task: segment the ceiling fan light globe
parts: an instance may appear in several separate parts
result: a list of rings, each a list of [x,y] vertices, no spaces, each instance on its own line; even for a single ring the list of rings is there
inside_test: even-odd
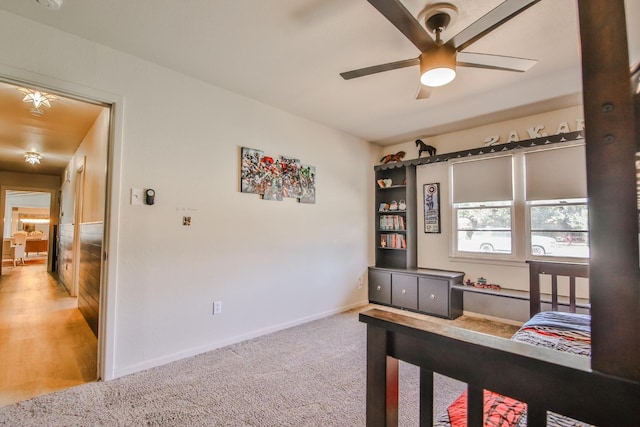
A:
[[[453,81],[456,75],[456,70],[446,67],[441,67],[439,68],[434,68],[426,71],[421,75],[420,80],[421,84],[431,87],[437,87],[445,85]]]
[[[453,47],[446,45],[440,45],[421,54],[419,58],[420,64],[420,81],[424,86],[437,87],[445,85],[451,82],[456,77],[456,58],[457,52]]]

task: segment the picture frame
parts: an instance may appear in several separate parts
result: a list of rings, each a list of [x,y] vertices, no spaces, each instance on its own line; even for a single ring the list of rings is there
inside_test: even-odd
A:
[[[316,170],[315,166],[307,165],[300,165],[300,177],[301,193],[299,199],[299,203],[316,204],[316,187],[315,183],[316,177]]]
[[[316,166],[302,164],[300,160],[293,157],[282,155],[279,158],[267,155],[261,150],[248,147],[240,147],[241,160],[240,171],[240,192],[247,193],[259,194],[263,200],[281,201],[285,198],[297,199],[298,203],[316,204]]]
[[[263,194],[264,190],[264,182],[266,173],[263,162],[260,162],[264,155],[264,151],[247,147],[241,147],[241,174],[240,191],[244,193]]]
[[[441,233],[440,206],[440,190],[439,192],[440,184],[438,183],[431,183],[427,184],[424,184],[423,189],[424,223],[424,233]]]

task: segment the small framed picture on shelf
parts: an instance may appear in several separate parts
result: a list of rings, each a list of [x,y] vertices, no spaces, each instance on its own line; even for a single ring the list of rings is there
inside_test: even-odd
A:
[[[425,184],[423,188],[424,196],[424,233],[441,233],[440,218],[439,183],[433,183],[431,184]]]

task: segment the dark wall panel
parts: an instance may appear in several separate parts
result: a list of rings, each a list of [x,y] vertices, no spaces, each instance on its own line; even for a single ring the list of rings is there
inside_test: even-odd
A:
[[[78,308],[97,337],[98,333],[99,306],[100,296],[101,260],[103,237],[103,222],[98,223],[91,223],[81,224],[80,229],[80,238],[81,242],[80,255],[79,283],[78,296]]]
[[[57,263],[58,267],[58,275],[59,279],[71,294],[73,282],[73,249],[74,227],[72,224],[60,224],[58,230],[59,245],[58,252],[58,259]]]

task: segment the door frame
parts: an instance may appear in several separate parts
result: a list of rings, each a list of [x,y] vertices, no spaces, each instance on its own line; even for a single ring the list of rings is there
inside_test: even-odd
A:
[[[76,169],[75,176],[74,202],[73,223],[73,230],[72,271],[72,275],[71,296],[77,297],[79,293],[79,285],[81,250],[81,240],[80,236],[81,230],[81,225],[83,221],[84,187],[86,156],[84,156],[81,165]]]
[[[121,192],[124,114],[124,96],[99,89],[86,86],[49,76],[5,65],[0,63],[0,79],[12,84],[28,86],[90,102],[110,105],[110,119],[107,152],[104,228],[104,238],[102,252],[102,260],[98,341],[98,380],[110,380],[115,378],[116,299],[118,260],[118,246],[119,213],[121,206]]]

